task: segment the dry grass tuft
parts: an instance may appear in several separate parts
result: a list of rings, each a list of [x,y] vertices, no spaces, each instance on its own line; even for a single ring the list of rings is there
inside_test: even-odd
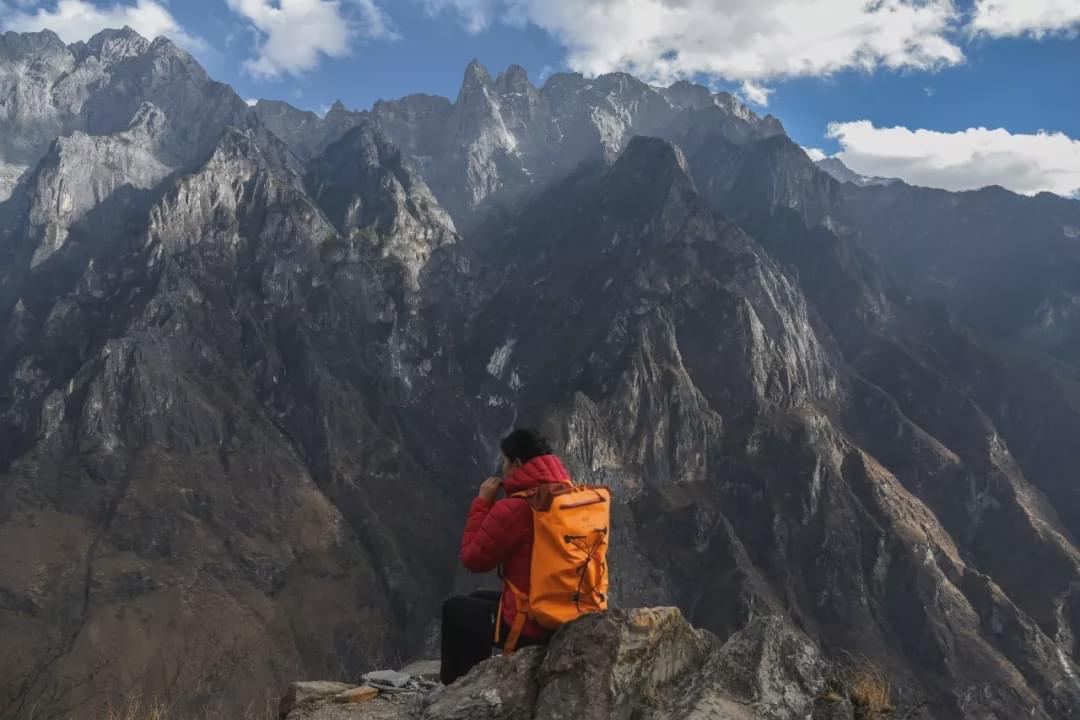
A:
[[[891,712],[894,708],[891,701],[891,686],[887,678],[878,668],[868,664],[851,670],[848,675],[847,686],[848,694],[857,711],[858,717],[865,718],[874,718],[880,715]]]
[[[822,699],[828,702],[835,703],[843,702],[844,698],[837,692],[832,690],[828,690],[822,695]]]
[[[110,704],[107,708],[104,720],[169,720],[170,714],[168,709],[163,703],[157,702],[150,704],[144,704],[142,700],[136,697],[129,700],[123,707],[115,708]]]
[[[180,711],[159,700],[148,702],[137,696],[131,698],[121,707],[108,706],[102,720],[278,720],[278,701],[268,693],[264,700],[251,703],[239,713],[220,707],[207,707],[198,711]]]

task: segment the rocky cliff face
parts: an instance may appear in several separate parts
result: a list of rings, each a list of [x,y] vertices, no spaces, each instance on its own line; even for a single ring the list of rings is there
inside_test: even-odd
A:
[[[1071,360],[1075,201],[1004,197],[1014,222],[983,233],[998,217],[972,195],[841,184],[815,166],[772,118],[759,118],[728,96],[686,83],[656,89],[627,76],[556,75],[536,89],[518,67],[495,77],[473,63],[456,101],[415,95],[356,113],[337,105],[323,119],[276,102],[249,107],[171,44],[118,30],[66,48],[51,33],[3,36],[0,158],[16,180],[0,211],[0,621],[7,645],[0,658],[28,679],[0,689],[0,713],[16,714],[17,696],[62,686],[56,705],[106,692],[176,693],[198,709],[227,689],[234,707],[296,676],[348,679],[432,648],[441,597],[476,582],[456,571],[455,547],[466,503],[496,460],[498,437],[517,423],[543,427],[580,481],[611,484],[617,498],[612,549],[613,596],[620,607],[675,605],[713,638],[684,628],[698,690],[656,696],[653,713],[764,712],[765,682],[795,671],[798,690],[774,717],[805,717],[822,687],[820,662],[859,658],[891,679],[896,706],[918,718],[1066,718],[1080,711],[1079,499],[1070,483],[1080,470],[1080,371]],[[543,669],[539,658],[521,673],[574,698],[571,670]],[[1025,270],[995,306],[968,305],[1012,264]],[[608,693],[615,717],[630,696]]]
[[[5,33],[0,40],[0,114],[0,149],[5,163],[31,166],[37,163],[55,139],[78,129],[98,136],[124,130],[145,101],[157,106],[171,122],[157,149],[163,160],[194,160],[207,152],[226,124],[245,126],[250,114],[242,100],[226,86],[211,80],[195,60],[165,38],[149,41],[127,28],[102,32],[88,42],[65,46],[54,33],[47,31],[27,34]]]

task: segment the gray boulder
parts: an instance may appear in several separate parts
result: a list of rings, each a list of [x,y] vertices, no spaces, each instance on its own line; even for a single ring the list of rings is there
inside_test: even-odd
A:
[[[406,673],[389,670],[380,670],[365,674],[362,679],[367,683],[377,686],[385,686],[395,688],[403,688],[407,686],[411,679],[410,675]]]
[[[435,693],[429,698],[422,716],[425,720],[529,720],[542,717],[534,712],[539,686],[538,677],[545,653],[543,648],[529,647],[506,657],[497,657],[476,667],[468,674],[450,686]]]

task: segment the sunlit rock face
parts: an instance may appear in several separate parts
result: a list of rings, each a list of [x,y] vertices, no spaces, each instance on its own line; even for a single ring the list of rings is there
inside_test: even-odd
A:
[[[178,687],[193,713],[220,701],[235,709],[298,677],[348,680],[435,649],[438,606],[447,593],[498,580],[469,578],[455,566],[465,507],[498,460],[498,439],[515,425],[538,426],[550,437],[577,480],[613,487],[612,594],[619,608],[674,606],[728,649],[711,661],[684,650],[662,655],[660,677],[696,662],[717,688],[672,697],[658,710],[710,716],[717,698],[774,698],[775,717],[806,710],[824,683],[814,663],[858,658],[891,679],[893,705],[919,718],[1068,718],[1080,711],[1079,493],[1080,379],[1077,333],[1080,204],[1062,199],[841,183],[818,168],[771,117],[759,118],[731,97],[686,83],[658,89],[626,75],[554,75],[538,88],[515,66],[496,76],[474,62],[455,100],[414,95],[355,112],[336,104],[324,118],[265,100],[251,108],[171,43],[112,30],[70,47],[48,32],[0,38],[0,261],[0,662],[14,674],[58,648],[57,678],[109,661],[72,699],[134,686],[151,696]],[[751,672],[752,661],[794,655],[796,665]]]

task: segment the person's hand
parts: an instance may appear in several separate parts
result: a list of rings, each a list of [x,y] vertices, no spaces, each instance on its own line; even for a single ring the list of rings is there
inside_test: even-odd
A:
[[[490,503],[495,501],[503,479],[497,476],[492,476],[487,479],[481,484],[478,496]]]

